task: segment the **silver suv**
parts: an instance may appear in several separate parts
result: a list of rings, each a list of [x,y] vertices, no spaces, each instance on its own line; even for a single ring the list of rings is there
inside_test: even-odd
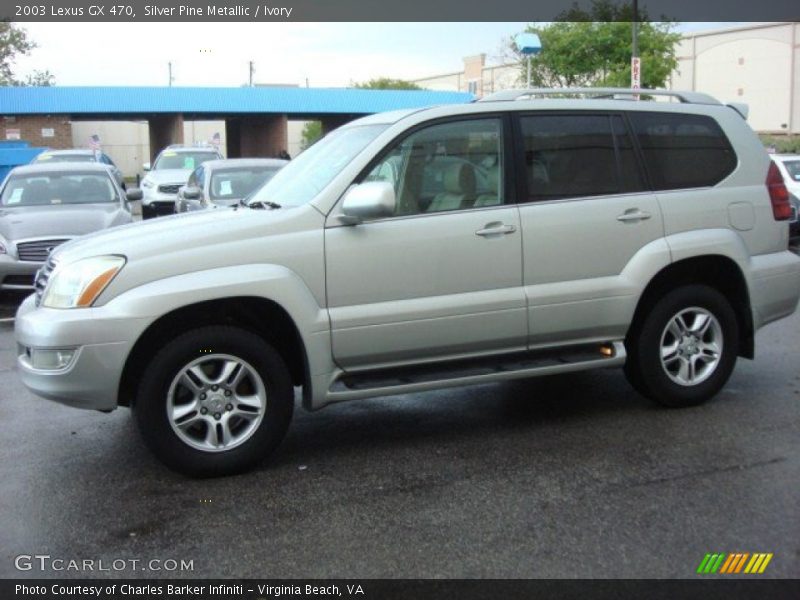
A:
[[[746,111],[695,93],[639,92],[681,102],[628,101],[629,90],[593,90],[579,92],[506,92],[477,103],[374,115],[342,126],[299,156],[250,197],[248,205],[176,216],[97,234],[59,246],[37,279],[38,289],[20,306],[16,322],[19,373],[27,387],[39,395],[74,406],[109,411],[119,406],[132,407],[146,443],[170,467],[195,476],[217,475],[247,469],[272,452],[284,436],[294,409],[294,386],[301,386],[304,407],[310,411],[345,400],[605,367],[622,367],[637,391],[668,407],[692,406],[711,398],[727,382],[738,356],[754,358],[754,333],[767,323],[792,314],[800,296],[800,258],[787,250],[790,207],[783,179],[741,114]]]

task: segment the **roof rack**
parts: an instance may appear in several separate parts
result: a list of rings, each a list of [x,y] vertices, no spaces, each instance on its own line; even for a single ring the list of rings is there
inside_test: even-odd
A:
[[[721,103],[711,96],[703,93],[682,91],[643,89],[589,87],[591,88],[547,88],[513,89],[501,91],[479,99],[478,102],[490,102],[520,100],[530,99],[537,96],[583,96],[601,99],[632,99],[636,95],[655,96],[665,96],[675,98],[683,103],[717,105]]]

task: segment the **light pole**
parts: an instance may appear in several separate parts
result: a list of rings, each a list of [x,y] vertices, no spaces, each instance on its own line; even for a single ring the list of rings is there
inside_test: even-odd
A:
[[[523,55],[527,57],[527,76],[526,87],[530,89],[531,69],[531,60],[533,56],[541,52],[542,46],[539,36],[533,33],[524,32],[517,35],[514,39],[517,48]]]
[[[631,88],[637,90],[641,88],[641,63],[638,50],[638,0],[632,0],[633,17],[632,15],[632,47],[631,70]],[[634,98],[638,100],[638,95]]]

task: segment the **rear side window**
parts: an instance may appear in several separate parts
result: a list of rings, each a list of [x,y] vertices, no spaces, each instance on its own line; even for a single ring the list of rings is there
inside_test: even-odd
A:
[[[640,145],[653,188],[657,190],[679,189],[714,186],[732,173],[737,164],[737,158],[729,142],[715,120],[708,116],[685,114],[641,112],[630,112],[629,116]]]
[[[644,187],[634,153],[632,143],[620,116],[603,114],[541,114],[521,117],[520,121],[525,148],[525,167],[528,201],[615,194],[640,190]]]

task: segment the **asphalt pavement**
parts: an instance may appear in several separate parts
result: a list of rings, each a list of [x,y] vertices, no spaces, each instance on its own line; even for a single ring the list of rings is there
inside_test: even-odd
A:
[[[0,577],[410,577],[497,578],[585,577],[693,577],[706,552],[765,552],[775,554],[763,577],[799,577],[800,570],[800,313],[759,332],[756,361],[740,360],[729,384],[711,403],[685,410],[659,409],[633,391],[617,369],[346,403],[309,415],[298,406],[289,434],[273,459],[249,474],[206,481],[189,480],[164,468],[143,446],[127,408],[108,414],[71,409],[33,396],[21,385],[14,368],[13,323],[0,322]],[[94,571],[40,569],[18,571],[19,555],[50,555],[50,560],[93,560]],[[192,570],[171,570],[171,561],[192,561]],[[18,299],[5,295],[0,302],[11,306]],[[99,565],[124,567],[97,572]]]

